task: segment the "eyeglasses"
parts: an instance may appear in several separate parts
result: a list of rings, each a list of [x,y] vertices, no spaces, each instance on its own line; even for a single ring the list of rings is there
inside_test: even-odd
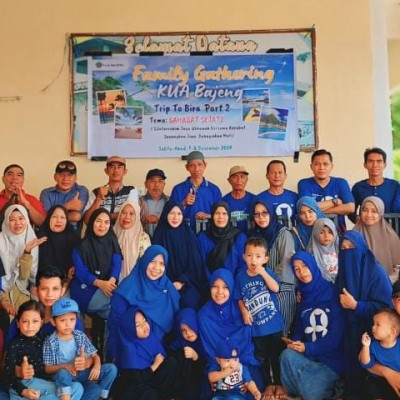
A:
[[[269,215],[268,211],[263,211],[261,212],[253,213],[254,218],[256,218],[265,217]]]
[[[57,169],[67,169],[71,171],[75,170],[76,168],[75,164],[71,162],[62,162],[57,165]]]

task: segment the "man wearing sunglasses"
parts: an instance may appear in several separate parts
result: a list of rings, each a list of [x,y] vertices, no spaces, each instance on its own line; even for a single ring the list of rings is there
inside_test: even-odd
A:
[[[2,180],[4,184],[4,188],[0,193],[0,209],[1,215],[9,205],[16,204],[23,205],[28,211],[30,222],[39,227],[44,221],[46,214],[40,201],[35,197],[25,192],[22,188],[24,181],[24,171],[22,167],[16,164],[12,164],[5,167]]]
[[[123,185],[123,179],[128,171],[126,168],[126,159],[120,156],[111,156],[107,158],[105,172],[109,179],[107,184],[94,189],[89,195],[89,199],[84,216],[84,221],[87,224],[93,211],[101,207],[106,208],[111,214],[111,219],[113,224],[116,221],[121,205],[129,199],[138,204],[139,202],[137,189],[133,186],[127,186]]]
[[[46,212],[52,207],[56,205],[61,205],[65,207],[68,213],[68,220],[74,227],[78,228],[80,225],[79,223],[82,218],[84,207],[86,206],[89,196],[88,189],[84,186],[77,184],[77,169],[75,164],[69,160],[63,160],[58,163],[55,170],[54,179],[57,185],[42,190],[40,197],[46,211]]]

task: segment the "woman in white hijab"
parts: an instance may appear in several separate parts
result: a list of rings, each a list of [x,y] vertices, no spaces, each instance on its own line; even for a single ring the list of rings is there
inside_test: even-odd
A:
[[[151,245],[150,237],[143,229],[140,218],[140,209],[139,205],[129,200],[122,205],[116,222],[114,228],[123,256],[123,263],[120,277],[120,281],[125,278],[129,274],[139,258],[143,255],[144,251]]]
[[[26,209],[21,205],[10,205],[5,212],[0,237],[0,255],[4,270],[5,275],[1,277],[1,304],[11,317],[15,316],[21,304],[30,299],[31,293],[34,294],[35,281],[38,265],[38,246],[48,238],[37,239],[35,234],[29,222],[29,217]]]
[[[382,200],[375,196],[369,196],[364,199],[360,208],[360,217],[353,229],[359,231],[364,234],[367,243],[369,248],[374,254],[377,259],[385,268],[392,281],[398,280],[398,268],[400,264],[400,240],[393,228],[387,223],[383,217],[384,211],[384,204]]]

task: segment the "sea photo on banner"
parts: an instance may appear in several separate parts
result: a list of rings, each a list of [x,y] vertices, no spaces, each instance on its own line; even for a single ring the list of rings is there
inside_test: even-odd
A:
[[[90,157],[103,157],[112,153],[123,154],[127,157],[173,157],[180,156],[195,148],[204,151],[209,156],[225,156],[290,155],[297,150],[312,151],[318,146],[318,131],[316,101],[315,30],[311,28],[282,30],[218,32],[92,34],[80,33],[70,34],[71,98],[71,154],[86,154]]]
[[[181,56],[143,56],[131,55],[97,58],[89,61],[89,106],[89,157],[114,153],[129,157],[178,157],[194,150],[205,151],[208,157],[280,155],[290,155],[299,148],[297,122],[294,53],[282,53],[243,55]],[[108,90],[97,90],[104,87],[104,81],[114,82],[116,89]]]

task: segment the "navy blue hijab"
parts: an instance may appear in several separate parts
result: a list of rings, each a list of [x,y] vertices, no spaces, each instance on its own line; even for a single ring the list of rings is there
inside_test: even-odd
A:
[[[114,292],[114,295],[118,295],[122,297],[127,301],[129,305],[136,306],[151,320],[161,327],[164,332],[170,332],[173,327],[175,312],[179,310],[179,293],[165,273],[158,280],[152,280],[147,277],[146,272],[148,265],[153,259],[159,255],[163,256],[166,267],[168,269],[168,253],[162,246],[156,245],[149,246],[143,255],[136,264],[129,275],[125,278]]]
[[[281,229],[285,229],[279,223],[275,212],[264,201],[256,200],[252,207],[252,219],[254,223],[254,227],[248,231],[248,237],[260,237],[264,239],[267,243],[269,251],[273,246],[275,241],[278,236]],[[264,206],[268,212],[270,220],[268,225],[265,229],[258,226],[254,218],[255,207],[258,203]]]
[[[323,278],[323,277],[314,257],[311,253],[304,251],[298,251],[291,257],[291,266],[294,276],[296,276],[294,269],[294,261],[299,260],[303,262],[309,269],[312,275],[312,281],[308,283],[304,283],[297,279],[297,288],[301,295],[301,300],[300,304],[303,306],[312,305],[323,302],[330,302],[336,295],[333,283]]]
[[[347,231],[342,237],[340,242],[339,263],[339,270],[336,282],[337,289],[340,295],[344,287],[360,304],[357,307],[358,315],[368,318],[372,321],[373,314],[382,307],[392,307],[391,299],[392,289],[390,280],[383,266],[379,263],[374,255],[368,247],[363,235],[359,231]],[[345,239],[349,240],[355,247],[352,249],[341,249],[342,244]]]
[[[149,319],[150,331],[148,338],[138,338],[135,325],[135,316],[137,312],[141,312],[144,316],[147,319],[145,314],[138,308],[133,306],[127,309],[123,315],[118,326],[116,344],[117,342],[117,349],[115,362],[119,369],[135,369],[142,370],[150,367],[153,363],[156,355],[160,353],[165,357],[166,353],[160,341],[152,331],[152,323]]]
[[[313,226],[308,226],[303,223],[300,218],[300,214],[301,206],[306,206],[312,209],[316,213],[317,217],[316,219],[324,218],[325,216],[323,212],[320,209],[316,201],[313,197],[309,196],[303,196],[297,201],[296,206],[297,215],[296,216],[296,225],[295,227],[298,233],[301,240],[301,247],[306,250],[309,242],[312,235]]]
[[[237,302],[233,299],[234,283],[234,278],[231,272],[223,267],[214,271],[210,279],[210,290],[217,279],[221,279],[227,286],[230,294],[229,299],[221,305],[217,304],[211,299],[199,310],[198,317],[200,335],[209,365],[215,364],[216,350],[216,346],[219,341],[228,339],[239,343],[239,351],[241,362],[247,365],[259,365],[258,361],[255,359],[250,326],[244,324]]]
[[[168,215],[174,207],[178,207],[184,217],[184,212],[181,205],[173,201],[168,201],[164,206],[163,210],[152,240],[153,244],[157,244],[162,246],[168,251],[169,257],[169,262],[167,270],[167,275],[172,282],[179,281],[191,287],[195,287],[199,290],[203,290],[206,280],[204,263],[200,251],[197,239],[194,232],[183,219],[182,223],[176,228],[172,227],[168,221]]]

